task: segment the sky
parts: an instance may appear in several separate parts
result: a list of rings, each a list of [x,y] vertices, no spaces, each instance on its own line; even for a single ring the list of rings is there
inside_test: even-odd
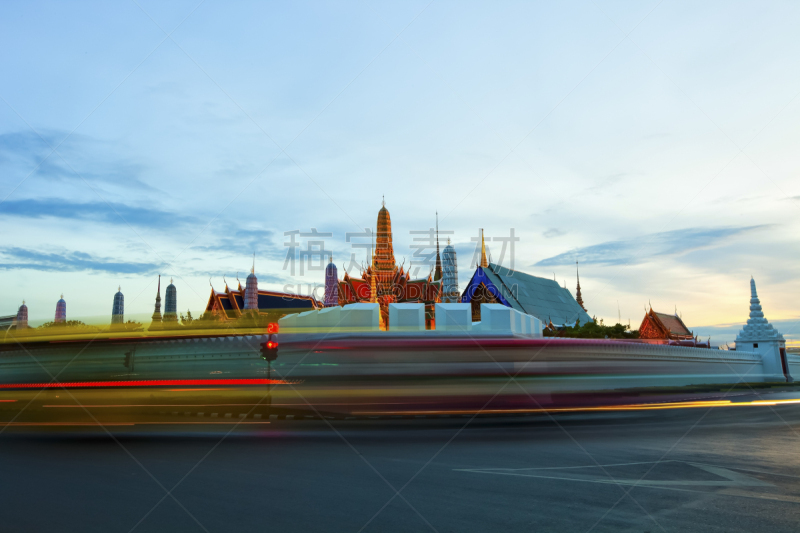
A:
[[[750,276],[755,277],[765,314],[791,339],[800,339],[799,231],[800,227],[800,5],[792,2],[444,2],[158,2],[140,0],[109,3],[9,2],[0,4],[0,270],[4,283],[0,315],[14,314],[24,298],[32,323],[50,321],[63,292],[69,317],[108,317],[118,285],[125,295],[127,315],[152,314],[158,274],[177,285],[179,310],[203,311],[211,289],[243,279],[254,261],[260,288],[305,293],[324,282],[321,254],[355,275],[366,257],[364,230],[373,227],[383,199],[391,214],[396,258],[425,276],[429,272],[430,232],[438,219],[442,246],[448,237],[457,249],[460,286],[464,287],[474,271],[475,239],[483,227],[493,261],[576,288],[576,259],[588,313],[609,322],[640,323],[646,307],[680,314],[689,327],[730,341],[748,313]],[[311,253],[311,264],[286,259],[290,251],[319,251],[321,240],[325,253]]]

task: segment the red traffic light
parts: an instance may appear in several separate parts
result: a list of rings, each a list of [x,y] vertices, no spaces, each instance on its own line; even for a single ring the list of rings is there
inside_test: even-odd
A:
[[[269,341],[266,344],[267,349],[274,349],[278,347],[278,343],[277,342]]]

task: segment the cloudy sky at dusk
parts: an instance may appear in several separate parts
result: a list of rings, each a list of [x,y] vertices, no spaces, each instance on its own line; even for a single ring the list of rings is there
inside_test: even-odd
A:
[[[25,298],[33,322],[51,320],[61,292],[67,301],[69,318],[110,315],[113,294],[121,284],[128,313],[152,313],[157,274],[176,280],[179,309],[203,310],[210,290],[247,274],[255,251],[260,286],[276,290],[323,282],[323,272],[284,269],[289,231],[332,233],[323,239],[340,267],[365,257],[345,236],[374,226],[383,195],[392,217],[396,258],[409,264],[423,232],[438,222],[457,247],[462,288],[472,274],[473,240],[482,226],[488,239],[520,238],[501,258],[506,266],[575,286],[575,260],[580,260],[583,295],[590,315],[638,323],[649,300],[657,310],[680,312],[690,327],[741,323],[747,316],[750,274],[756,279],[766,316],[793,338],[800,338],[800,126],[800,4],[789,2],[574,2],[570,3],[358,2],[162,2],[138,1],[76,5],[53,2],[3,3],[0,7],[0,268],[5,282],[0,314],[11,315]],[[494,261],[500,261],[503,241],[488,241]]]

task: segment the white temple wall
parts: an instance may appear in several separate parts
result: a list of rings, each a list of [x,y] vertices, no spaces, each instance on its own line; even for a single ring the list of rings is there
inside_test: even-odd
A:
[[[333,333],[317,344],[325,335],[281,335],[281,348],[275,368],[298,379],[317,376],[390,376],[394,375],[449,376],[454,384],[464,377],[471,383],[488,379],[505,379],[515,374],[521,386],[532,392],[593,391],[653,387],[770,382],[782,382],[783,378],[764,368],[762,355],[752,352],[716,350],[630,343],[576,345],[566,340],[528,341],[518,337],[506,339],[476,334],[472,343],[450,343],[448,339],[459,340],[463,335],[427,332],[394,334],[378,331],[358,335]],[[266,363],[260,359],[260,345],[265,337],[220,337],[125,344],[94,344],[81,351],[78,346],[7,351],[0,358],[0,382],[49,382],[55,374],[62,381],[94,380],[226,378],[261,377],[266,371]],[[353,353],[344,347],[355,338],[377,347]],[[124,353],[135,347],[135,369],[123,367]],[[800,356],[788,354],[790,369],[800,376]],[[374,342],[392,336],[391,342]],[[301,337],[306,343],[293,345]],[[337,350],[327,350],[328,342]],[[308,341],[315,347],[310,353]]]
[[[403,332],[401,331],[416,332],[425,331],[425,305],[421,303],[393,303],[389,305],[389,329],[393,332]]]
[[[800,378],[800,355],[794,354],[787,354],[787,359],[791,374],[796,380]]]

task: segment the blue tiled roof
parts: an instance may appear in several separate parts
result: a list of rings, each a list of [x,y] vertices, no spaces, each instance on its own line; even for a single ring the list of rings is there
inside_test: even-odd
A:
[[[258,294],[258,309],[264,309],[307,308],[310,310],[314,308],[313,302],[311,300],[302,298],[293,298],[290,296],[279,296],[267,294]]]
[[[476,288],[482,281],[489,290],[501,303],[522,312],[536,317],[546,323],[551,320],[555,324],[574,324],[577,319],[582,325],[592,319],[587,312],[582,309],[569,290],[559,286],[556,281],[527,274],[490,263],[487,269],[478,267],[462,297],[462,301],[469,302]]]

